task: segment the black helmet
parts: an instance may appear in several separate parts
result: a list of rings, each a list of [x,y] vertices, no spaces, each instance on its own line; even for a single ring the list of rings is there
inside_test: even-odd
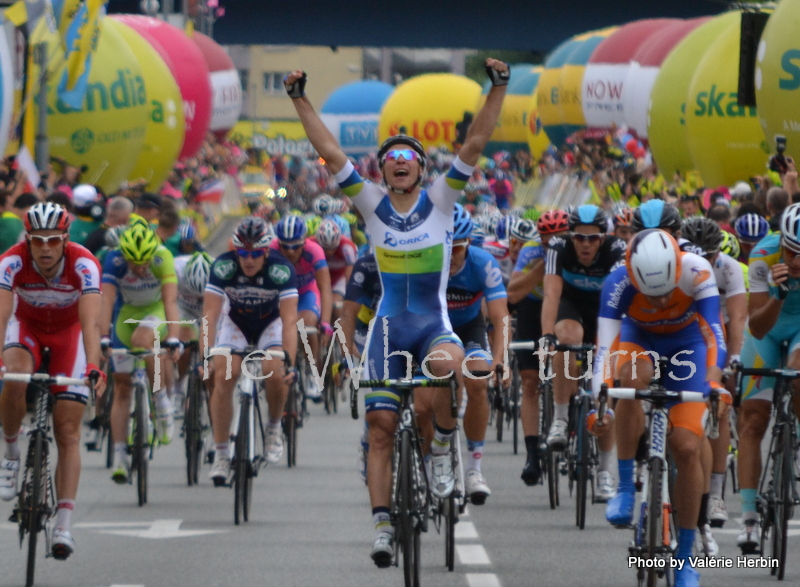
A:
[[[269,247],[272,237],[272,232],[265,221],[258,217],[249,216],[243,219],[234,232],[232,240],[235,247],[247,249],[260,249]]]
[[[379,150],[377,155],[380,166],[383,167],[385,156],[391,148],[397,145],[409,145],[419,156],[420,167],[424,168],[426,164],[426,154],[424,148],[420,142],[415,138],[401,133],[390,137],[384,141]]]
[[[715,221],[705,217],[692,217],[684,220],[681,229],[681,235],[688,240],[702,249],[706,255],[719,251],[723,240],[723,235],[719,226]]]
[[[585,205],[572,209],[569,216],[569,228],[572,232],[578,226],[584,225],[597,226],[602,233],[606,232],[608,227],[607,222],[607,218],[602,209],[594,205]]]
[[[681,220],[680,215],[676,207],[658,199],[653,199],[644,203],[634,210],[633,220],[631,225],[633,230],[637,232],[647,229],[656,228],[671,231],[677,231],[681,226]]]

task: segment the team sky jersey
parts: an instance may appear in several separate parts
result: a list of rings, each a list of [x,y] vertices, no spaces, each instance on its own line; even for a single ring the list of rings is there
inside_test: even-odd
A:
[[[115,250],[108,253],[105,258],[103,268],[103,283],[107,283],[115,286],[123,304],[140,307],[152,305],[162,299],[162,285],[172,283],[178,284],[174,268],[174,259],[172,255],[164,246],[160,244],[148,268],[147,274],[143,277],[136,276],[130,269],[120,250]]]
[[[178,281],[178,287],[177,302],[182,315],[194,318],[198,318],[202,315],[203,296],[199,296],[189,287],[185,274],[185,268],[194,255],[182,255],[174,258],[174,268]]]
[[[345,292],[344,300],[357,302],[361,304],[356,321],[356,329],[366,328],[373,317],[382,293],[380,277],[376,260],[374,254],[368,254],[358,259],[355,264]]]
[[[781,235],[777,233],[768,235],[757,244],[751,251],[749,263],[750,293],[767,293],[778,298],[778,286],[773,282],[771,274],[771,267],[778,263],[784,263],[780,242]],[[792,316],[791,320],[797,320],[796,316],[800,313],[800,278],[789,277],[784,283],[789,291],[783,304],[776,324]]]
[[[487,302],[497,299],[503,299],[507,297],[498,263],[489,253],[478,248],[471,246],[467,248],[467,253],[464,265],[459,272],[449,278],[448,286],[446,292],[449,316],[453,327],[457,328],[476,318],[481,312],[481,301],[485,298]]]
[[[296,286],[299,294],[303,294],[309,291],[312,291],[319,295],[319,291],[316,279],[316,271],[328,266],[326,260],[324,251],[320,245],[313,240],[307,239],[304,244],[303,248],[303,252],[299,260],[294,266],[294,271],[296,275]],[[279,241],[274,238],[270,244],[270,249],[279,252]]]
[[[598,344],[593,381],[593,390],[597,393],[603,380],[600,369],[609,353],[617,344],[623,317],[645,332],[661,335],[672,335],[698,322],[706,343],[709,363],[725,368],[726,348],[723,329],[720,320],[719,294],[712,268],[706,259],[690,253],[681,253],[681,274],[678,286],[672,292],[669,305],[664,310],[653,307],[630,281],[626,267],[622,265],[611,273],[602,288],[600,312],[598,322]]]
[[[251,342],[256,341],[267,326],[280,316],[279,305],[281,300],[298,297],[296,274],[291,263],[277,251],[270,250],[261,271],[252,277],[248,277],[242,272],[235,252],[228,252],[220,256],[213,264],[206,292],[223,297],[227,297],[230,307],[229,316],[233,322]]]
[[[515,272],[527,273],[537,260],[545,258],[545,249],[538,241],[529,241],[522,247],[514,269]],[[527,298],[542,301],[544,296],[542,284],[540,283],[533,288],[532,291],[527,294]]]
[[[67,241],[60,268],[56,276],[49,280],[45,279],[36,269],[27,243],[20,243],[12,247],[0,257],[0,288],[15,293],[17,297],[16,318],[22,323],[48,334],[58,332],[79,323],[79,299],[83,294],[100,293],[100,265],[93,255],[83,246]]]
[[[439,314],[447,325],[446,292],[450,263],[454,205],[473,170],[457,157],[447,174],[440,175],[427,190],[422,190],[416,203],[408,213],[401,214],[394,210],[389,197],[380,187],[362,179],[350,162],[335,176],[342,191],[351,198],[365,220],[367,232],[375,248],[375,255],[380,273],[383,294],[376,314],[389,317],[408,312],[421,315]]]
[[[342,236],[340,243],[336,250],[332,252],[323,249],[326,261],[330,271],[331,283],[334,284],[345,275],[346,268],[355,264],[357,257],[357,249],[354,243],[348,238]]]
[[[569,297],[582,303],[587,301],[598,303],[605,279],[618,263],[624,263],[624,258],[626,247],[625,241],[613,235],[608,235],[602,243],[594,260],[589,267],[582,265],[579,261],[572,239],[565,239],[558,237],[551,239],[546,255],[546,275],[557,275],[563,278],[563,296]]]
[[[721,252],[720,252],[714,262],[713,267],[715,277],[720,298],[720,305],[723,318],[723,323],[727,324],[729,320],[727,309],[726,299],[733,296],[747,293],[743,272],[740,263],[731,257]]]

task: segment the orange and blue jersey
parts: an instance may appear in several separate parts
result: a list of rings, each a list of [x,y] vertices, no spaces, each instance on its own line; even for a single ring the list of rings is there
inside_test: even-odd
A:
[[[665,308],[656,308],[632,284],[625,266],[620,266],[609,275],[603,286],[598,324],[598,351],[595,360],[593,387],[596,393],[608,372],[606,365],[612,355],[612,351],[622,353],[620,364],[625,363],[633,352],[642,354],[647,350],[671,357],[670,370],[675,376],[665,378],[667,387],[674,385],[682,390],[706,391],[705,376],[707,367],[714,365],[724,369],[726,358],[726,346],[720,311],[719,293],[712,266],[704,259],[694,254],[683,252],[681,256],[681,273],[677,287],[673,290]]]

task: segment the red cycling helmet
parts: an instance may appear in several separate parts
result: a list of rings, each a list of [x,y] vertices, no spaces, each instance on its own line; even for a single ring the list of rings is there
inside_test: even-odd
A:
[[[631,227],[633,222],[634,216],[633,210],[629,208],[625,208],[616,213],[613,218],[613,221],[615,228],[624,227]]]
[[[562,232],[569,230],[569,216],[564,210],[548,210],[541,215],[537,221],[537,228],[540,235],[544,235]]]

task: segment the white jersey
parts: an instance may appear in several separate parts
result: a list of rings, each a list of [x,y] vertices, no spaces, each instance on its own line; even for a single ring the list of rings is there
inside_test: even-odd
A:
[[[182,320],[200,319],[202,314],[203,296],[199,296],[189,287],[185,274],[185,268],[194,255],[182,255],[174,258],[174,267],[178,282],[178,287],[177,302],[180,314]]]
[[[720,297],[720,306],[723,318],[723,323],[727,324],[729,320],[726,304],[726,299],[733,296],[747,293],[745,285],[743,271],[741,265],[736,260],[724,253],[720,252],[717,257],[713,265],[714,272]]]

